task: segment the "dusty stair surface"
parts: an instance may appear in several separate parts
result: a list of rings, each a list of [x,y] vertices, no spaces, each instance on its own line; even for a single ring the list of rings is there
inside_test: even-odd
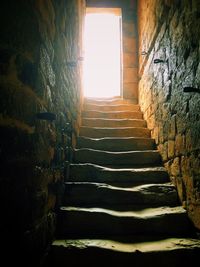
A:
[[[71,266],[107,266],[111,264],[118,266],[160,266],[187,266],[198,259],[200,251],[200,242],[190,221],[187,216],[186,211],[180,206],[175,188],[170,182],[166,171],[162,165],[160,156],[151,137],[138,105],[122,99],[115,98],[107,100],[93,99],[85,99],[84,108],[82,115],[82,124],[74,153],[73,162],[70,167],[70,174],[69,179],[66,183],[66,189],[63,208],[61,207],[58,224],[58,237],[53,243],[49,257],[51,266],[60,266],[67,263]]]

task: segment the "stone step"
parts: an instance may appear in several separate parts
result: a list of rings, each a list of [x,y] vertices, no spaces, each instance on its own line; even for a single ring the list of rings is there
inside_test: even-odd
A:
[[[138,151],[147,150],[154,150],[155,148],[155,143],[153,139],[147,138],[136,137],[132,137],[112,138],[114,137],[106,138],[96,138],[82,137],[78,137],[77,140],[77,148],[90,148],[96,150],[105,150],[105,148],[109,151],[113,151],[117,152],[122,151],[135,151],[140,150]]]
[[[93,110],[106,112],[104,111],[140,111],[140,107],[139,105],[131,104],[118,104],[110,105],[112,104],[105,105],[89,103],[85,103],[83,106],[83,110],[88,111]]]
[[[176,206],[179,204],[176,189],[175,191],[175,186],[169,183],[167,184],[151,184],[128,187],[113,186],[105,183],[78,182],[77,182],[67,182],[66,185],[65,196],[65,200],[64,205],[68,205],[75,206],[77,205],[95,207],[96,205],[99,207],[107,207],[120,205],[124,205],[124,209],[128,209],[127,207],[134,209],[139,206],[142,207],[157,207],[165,205],[170,206]]]
[[[138,240],[138,238],[133,237],[131,241],[127,242],[118,241],[108,237],[107,239],[82,239],[60,240],[55,240],[52,245],[51,252],[47,266],[64,266],[71,262],[70,266],[82,267],[83,266],[132,266],[145,267],[149,266],[160,267],[178,267],[195,266],[199,260],[200,250],[200,240],[189,238],[164,238],[148,240]]]
[[[59,224],[60,235],[65,239],[69,234],[72,235],[86,236],[115,235],[144,234],[165,235],[184,235],[186,236],[191,234],[192,226],[190,220],[189,220],[185,210],[181,207],[171,207],[163,206],[165,207],[152,208],[136,211],[116,211],[108,209],[98,208],[69,207],[61,207],[60,213]]]
[[[165,183],[169,181],[168,173],[167,173],[165,168],[161,167],[142,168],[136,169],[132,168],[128,169],[121,169],[107,168],[89,163],[84,164],[71,164],[70,167],[69,177],[69,181],[76,182],[94,182],[114,184],[118,184],[123,185],[123,184],[136,185],[140,184]]]
[[[79,135],[82,136],[94,138],[114,137],[135,137],[150,138],[150,130],[146,128],[134,127],[115,128],[109,128],[91,127],[81,126],[80,129]]]
[[[112,105],[129,104],[136,104],[138,103],[134,100],[125,99],[118,97],[114,97],[116,98],[85,98],[84,100],[84,104],[88,104],[105,105]]]
[[[75,163],[90,163],[104,165],[108,166],[109,165],[127,165],[138,166],[157,165],[157,166],[161,164],[161,158],[159,152],[155,150],[139,151],[117,152],[113,152],[97,150],[96,150],[84,148],[80,149],[75,149],[73,158]]]
[[[94,111],[83,111],[82,113],[82,117],[87,118],[98,118],[115,119],[128,119],[126,118],[133,119],[143,119],[143,115],[142,112],[126,111],[107,112],[105,112],[97,111],[93,110]]]
[[[124,127],[146,127],[146,122],[145,120],[137,119],[109,119],[91,118],[82,118],[82,126],[93,127],[111,127],[115,128]]]

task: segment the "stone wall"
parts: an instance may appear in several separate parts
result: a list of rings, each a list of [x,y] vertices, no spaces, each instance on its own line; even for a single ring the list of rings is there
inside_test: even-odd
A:
[[[70,148],[74,142],[78,127],[81,103],[81,82],[80,78],[81,64],[81,24],[84,0],[59,0],[38,0],[34,1],[28,0],[2,0],[0,11],[1,38],[0,43],[0,121],[1,143],[0,147],[1,165],[0,191],[1,213],[1,239],[4,247],[13,250],[21,249],[24,256],[18,254],[20,259],[27,257],[30,261],[28,266],[42,254],[54,235],[56,219],[56,211],[61,202],[64,178],[67,173],[67,161],[70,161]]]
[[[173,182],[177,187],[179,196],[182,203],[187,209],[190,217],[196,227],[200,229],[200,115],[200,94],[193,92],[184,92],[184,87],[200,88],[200,65],[199,61],[200,51],[199,41],[200,31],[200,2],[197,0],[178,0],[174,1],[168,0],[163,1],[159,0],[140,0],[138,8],[139,36],[139,102],[150,129],[163,158],[164,164],[168,171]]]

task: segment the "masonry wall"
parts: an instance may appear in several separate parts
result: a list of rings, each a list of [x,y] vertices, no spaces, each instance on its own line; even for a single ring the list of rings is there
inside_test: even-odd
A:
[[[197,0],[167,0],[163,1],[159,0],[140,0],[138,7],[139,39],[139,102],[150,129],[163,158],[164,164],[168,171],[173,182],[177,187],[179,196],[182,203],[186,208],[191,219],[196,227],[200,228],[200,115],[200,94],[193,92],[188,93],[184,92],[184,87],[191,87],[200,89],[200,45],[199,41],[200,31],[200,2]],[[155,63],[156,58],[165,61],[162,63]]]
[[[54,236],[56,221],[56,212],[61,202],[64,179],[67,174],[67,161],[70,161],[70,149],[73,145],[78,127],[81,103],[81,82],[80,78],[81,66],[81,24],[84,0],[59,0],[38,0],[34,1],[28,0],[6,0],[1,2],[0,13],[1,36],[0,45],[0,124],[1,142],[0,147],[1,167],[0,190],[1,216],[1,240],[6,250],[22,251],[24,255],[18,254],[21,264],[23,258],[29,258],[29,266],[39,259]]]

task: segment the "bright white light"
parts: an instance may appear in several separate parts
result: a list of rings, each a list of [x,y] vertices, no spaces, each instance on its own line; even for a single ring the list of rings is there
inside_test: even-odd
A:
[[[84,45],[85,50],[83,70],[84,95],[88,97],[103,97],[120,96],[120,22],[119,17],[113,14],[95,14],[87,14],[85,22]]]

